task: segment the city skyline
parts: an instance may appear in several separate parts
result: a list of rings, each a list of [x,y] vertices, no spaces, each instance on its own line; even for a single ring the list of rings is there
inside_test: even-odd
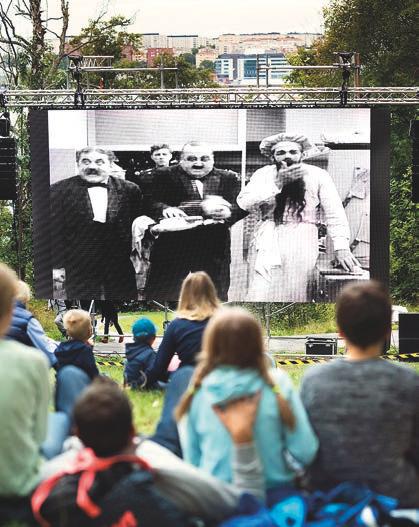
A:
[[[79,33],[80,29],[87,25],[89,19],[94,19],[106,8],[105,19],[117,14],[134,18],[133,24],[128,28],[129,32],[172,34],[197,34],[201,36],[214,37],[224,34],[235,33],[268,33],[272,32],[285,33],[295,32],[302,33],[322,33],[322,9],[329,0],[284,0],[280,3],[274,0],[231,0],[227,3],[223,0],[214,0],[207,2],[200,0],[178,0],[174,2],[170,0],[123,0],[118,3],[114,0],[87,2],[83,0],[70,0],[70,15],[68,35]],[[46,14],[50,17],[59,16],[59,0],[49,0],[44,7]],[[55,30],[58,25],[50,21],[50,28]],[[21,17],[16,17],[17,25],[21,26]]]

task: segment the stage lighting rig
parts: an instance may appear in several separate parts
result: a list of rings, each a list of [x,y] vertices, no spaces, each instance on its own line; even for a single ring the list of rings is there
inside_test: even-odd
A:
[[[73,55],[69,55],[68,57],[71,63],[71,69],[73,77],[76,83],[76,90],[74,96],[74,105],[77,109],[79,107],[83,108],[85,104],[85,100],[83,90],[81,83],[82,74],[81,65],[83,60],[83,56],[79,54],[75,54]]]

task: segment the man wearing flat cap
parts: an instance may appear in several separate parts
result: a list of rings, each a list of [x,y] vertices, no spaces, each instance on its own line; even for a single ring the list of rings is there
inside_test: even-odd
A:
[[[270,159],[273,163],[257,170],[246,187],[242,190],[237,199],[240,208],[249,211],[255,208],[260,208],[262,219],[256,229],[250,252],[250,279],[247,301],[272,301],[303,302],[311,300],[309,288],[318,256],[318,234],[319,212],[322,211],[328,231],[333,243],[336,264],[350,273],[358,263],[351,253],[349,247],[350,232],[348,223],[340,198],[333,181],[326,170],[304,163],[305,159],[321,155],[325,153],[312,144],[304,135],[280,133],[263,139],[260,145],[260,152]]]

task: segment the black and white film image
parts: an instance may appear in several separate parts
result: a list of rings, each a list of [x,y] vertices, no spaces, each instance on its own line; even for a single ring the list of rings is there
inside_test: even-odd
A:
[[[181,109],[177,110],[130,110],[48,111],[51,232],[51,271],[54,297],[75,298],[172,301],[177,299],[183,278],[191,271],[204,270],[212,277],[222,300],[259,302],[289,302],[334,301],[340,289],[347,281],[369,279],[370,249],[370,109]]]

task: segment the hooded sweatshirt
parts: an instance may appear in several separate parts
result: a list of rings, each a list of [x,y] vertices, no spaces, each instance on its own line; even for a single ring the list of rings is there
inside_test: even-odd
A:
[[[65,342],[61,342],[55,351],[55,355],[58,361],[57,371],[67,365],[72,365],[77,367],[84,371],[91,379],[100,374],[94,358],[92,347],[84,342],[75,340],[70,340]]]
[[[233,446],[230,436],[212,409],[213,405],[222,403],[261,391],[261,396],[254,428],[254,439],[263,467],[266,490],[279,486],[291,485],[295,476],[284,460],[284,449],[288,450],[301,464],[307,465],[314,459],[318,446],[318,442],[315,436],[300,398],[287,374],[279,369],[270,372],[283,397],[287,400],[295,417],[296,425],[292,431],[283,424],[280,414],[276,394],[266,383],[257,370],[251,369],[241,369],[231,366],[222,366],[217,368],[204,378],[201,386],[194,396],[188,414],[180,424],[180,437],[185,460],[224,481],[231,482],[232,475]]]
[[[153,366],[156,357],[156,353],[152,347],[146,342],[135,342],[126,344],[125,351],[126,349],[126,359],[124,367],[124,377],[127,382],[131,384],[134,384],[140,380],[140,373],[145,371]]]

